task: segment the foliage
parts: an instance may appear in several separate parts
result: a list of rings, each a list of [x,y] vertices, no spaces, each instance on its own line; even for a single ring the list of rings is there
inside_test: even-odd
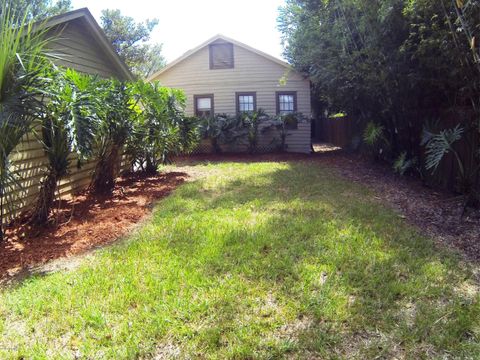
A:
[[[110,193],[113,189],[115,184],[115,180],[119,173],[119,165],[123,150],[128,140],[134,129],[134,119],[138,116],[136,107],[138,102],[134,97],[134,84],[111,79],[100,81],[97,95],[97,99],[100,105],[96,111],[100,119],[100,125],[96,137],[96,145],[98,162],[95,169],[91,185],[92,191],[96,193]]]
[[[327,359],[336,358],[359,359],[421,359],[436,358],[475,359],[480,352],[480,303],[474,267],[469,267],[458,255],[437,246],[390,208],[374,198],[370,190],[339,175],[335,169],[306,161],[242,163],[238,162],[202,163],[168,169],[195,174],[198,180],[186,183],[157,205],[153,215],[126,240],[92,253],[71,270],[29,278],[20,285],[3,289],[0,295],[0,359],[65,358],[142,359],[155,357],[230,359]]]
[[[138,23],[132,17],[123,15],[118,9],[115,10],[107,9],[102,11],[101,21],[101,25],[107,37],[111,42],[114,48],[119,55],[125,62],[132,72],[140,78],[145,78],[165,66],[165,60],[161,54],[162,44],[152,44],[148,43],[152,31],[158,23],[158,19],[148,20]]]
[[[188,154],[195,150],[198,145],[200,141],[200,120],[196,117],[189,117],[182,114],[181,116],[177,117],[175,122],[179,129],[180,148],[179,149],[181,153]]]
[[[206,117],[200,119],[200,125],[199,129],[201,137],[209,140],[215,153],[221,153],[221,144],[231,144],[236,142],[239,138],[243,138],[244,134],[238,131],[241,127],[241,120],[239,117],[231,116],[224,114],[215,114],[214,116]]]
[[[425,165],[427,170],[436,170],[444,156],[449,152],[452,152],[459,161],[458,154],[451,145],[460,140],[464,129],[457,125],[455,128],[442,130],[437,134],[432,133],[428,129],[424,129],[423,135],[422,144],[426,146],[426,163]],[[463,174],[463,166],[460,167]]]
[[[297,129],[298,123],[304,121],[305,119],[304,115],[300,113],[289,113],[287,114],[281,114],[274,118],[274,125],[277,130],[279,130],[280,136],[280,140],[279,151],[286,151],[287,147],[286,141],[288,134],[288,130],[293,129]]]
[[[406,152],[402,152],[394,162],[393,164],[393,168],[395,172],[402,176],[406,174],[409,171],[416,166],[417,162],[418,161],[414,158],[408,158],[408,156]]]
[[[0,238],[4,238],[2,228],[6,208],[12,212],[13,191],[17,186],[18,179],[9,158],[12,153],[21,140],[32,128],[38,116],[41,105],[39,90],[43,87],[43,79],[41,75],[49,63],[44,52],[47,42],[44,36],[44,31],[39,30],[34,32],[31,23],[27,23],[27,14],[17,13],[12,9],[10,2],[3,2],[0,17]]]
[[[243,126],[241,131],[245,129],[248,142],[248,149],[250,153],[254,153],[258,151],[258,136],[261,131],[265,131],[268,127],[272,127],[273,125],[270,118],[263,109],[259,109],[256,111],[248,112],[244,112],[239,115]]]
[[[369,121],[366,126],[363,133],[363,140],[372,152],[377,156],[381,156],[385,151],[389,144],[387,140],[384,135],[385,128],[381,125],[379,125],[372,121]]]
[[[374,1],[342,0],[328,1],[306,0],[287,0],[280,12],[278,23],[283,36],[286,57],[297,69],[310,77],[320,108],[316,112],[323,113],[325,109],[330,113],[341,112],[346,113],[372,137],[366,140],[377,140],[370,119],[374,118],[378,129],[383,128],[381,142],[388,144],[388,149],[381,154],[382,158],[392,162],[405,152],[419,159],[423,158],[423,149],[419,146],[425,119],[436,115],[443,110],[469,106],[476,112],[463,126],[480,135],[480,96],[480,48],[478,42],[480,35],[478,20],[480,16],[480,1],[432,0],[396,0]],[[480,142],[477,137],[468,153],[459,155],[465,158],[478,153]],[[480,162],[480,156],[469,166],[476,167]]]
[[[27,23],[29,21],[40,21],[49,17],[64,13],[72,9],[71,0],[59,0],[55,1],[49,0],[1,0],[0,2],[2,10],[7,3],[13,13],[21,14],[25,14]],[[17,16],[16,22],[21,24],[22,18]]]
[[[79,163],[92,155],[94,138],[98,124],[96,113],[98,106],[95,106],[97,81],[94,77],[78,73],[70,68],[64,71],[54,67],[44,75],[48,80],[41,92],[45,99],[45,104],[42,109],[42,120],[41,142],[49,162],[47,171],[42,181],[39,195],[32,216],[32,222],[39,224],[46,223],[51,210],[58,181],[67,174],[70,163],[70,155],[73,151],[77,154]]]
[[[134,95],[139,103],[138,114],[134,123],[133,136],[127,145],[127,152],[130,156],[135,167],[139,168],[149,173],[156,173],[159,165],[169,163],[172,156],[181,152],[187,153],[193,150],[197,145],[199,140],[197,119],[184,117],[184,110],[185,97],[183,91],[163,87],[157,82],[150,83],[141,81],[137,81],[134,86]]]

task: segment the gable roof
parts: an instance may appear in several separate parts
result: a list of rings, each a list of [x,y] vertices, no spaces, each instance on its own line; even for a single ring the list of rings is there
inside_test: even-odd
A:
[[[205,47],[216,41],[221,40],[232,43],[237,46],[243,48],[247,50],[263,57],[288,69],[292,69],[290,64],[266,53],[238,41],[234,39],[228,37],[221,34],[218,34],[196,47],[188,51],[182,55],[178,58],[171,62],[169,64],[152,75],[148,77],[147,81],[151,81],[158,76],[194,54]]]
[[[80,8],[82,9],[75,10],[51,17],[45,21],[37,24],[38,28],[52,28],[69,22],[78,19],[82,19],[86,25],[91,34],[105,53],[108,58],[125,77],[126,79],[133,80],[134,76],[120,57],[115,50],[102,29],[96,21],[88,8]]]

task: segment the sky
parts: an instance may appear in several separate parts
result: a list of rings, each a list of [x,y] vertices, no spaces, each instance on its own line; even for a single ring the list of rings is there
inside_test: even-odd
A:
[[[72,0],[72,4],[75,10],[87,6],[99,23],[102,9],[120,9],[122,14],[133,17],[137,21],[143,21],[147,19],[157,18],[159,22],[152,33],[151,41],[157,43],[163,43],[163,54],[167,62],[171,62],[190,49],[194,48],[215,35],[220,33],[251,46],[276,57],[282,58],[282,50],[280,34],[277,29],[278,7],[284,4],[284,0],[244,0],[240,1],[230,0],[88,0]]]

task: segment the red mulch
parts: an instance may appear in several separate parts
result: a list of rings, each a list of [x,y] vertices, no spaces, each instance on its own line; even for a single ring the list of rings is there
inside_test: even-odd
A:
[[[70,200],[63,200],[55,204],[55,213],[51,218],[50,224],[44,227],[29,225],[27,214],[8,226],[6,230],[6,238],[0,245],[0,279],[15,275],[31,267],[56,259],[86,252],[87,250],[110,243],[122,236],[145,216],[150,210],[153,202],[166,196],[186,179],[187,173],[170,173],[149,177],[134,174],[128,175],[119,179],[112,195],[108,196],[92,196],[86,191],[80,193]]]

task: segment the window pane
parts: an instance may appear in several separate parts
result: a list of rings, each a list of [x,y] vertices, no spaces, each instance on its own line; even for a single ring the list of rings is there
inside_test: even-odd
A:
[[[197,98],[197,109],[202,110],[207,110],[211,109],[211,98]]]
[[[238,97],[239,107],[239,111],[254,111],[254,96],[252,95],[241,95]]]
[[[280,112],[293,112],[294,110],[294,96],[292,95],[279,95],[279,108]]]

